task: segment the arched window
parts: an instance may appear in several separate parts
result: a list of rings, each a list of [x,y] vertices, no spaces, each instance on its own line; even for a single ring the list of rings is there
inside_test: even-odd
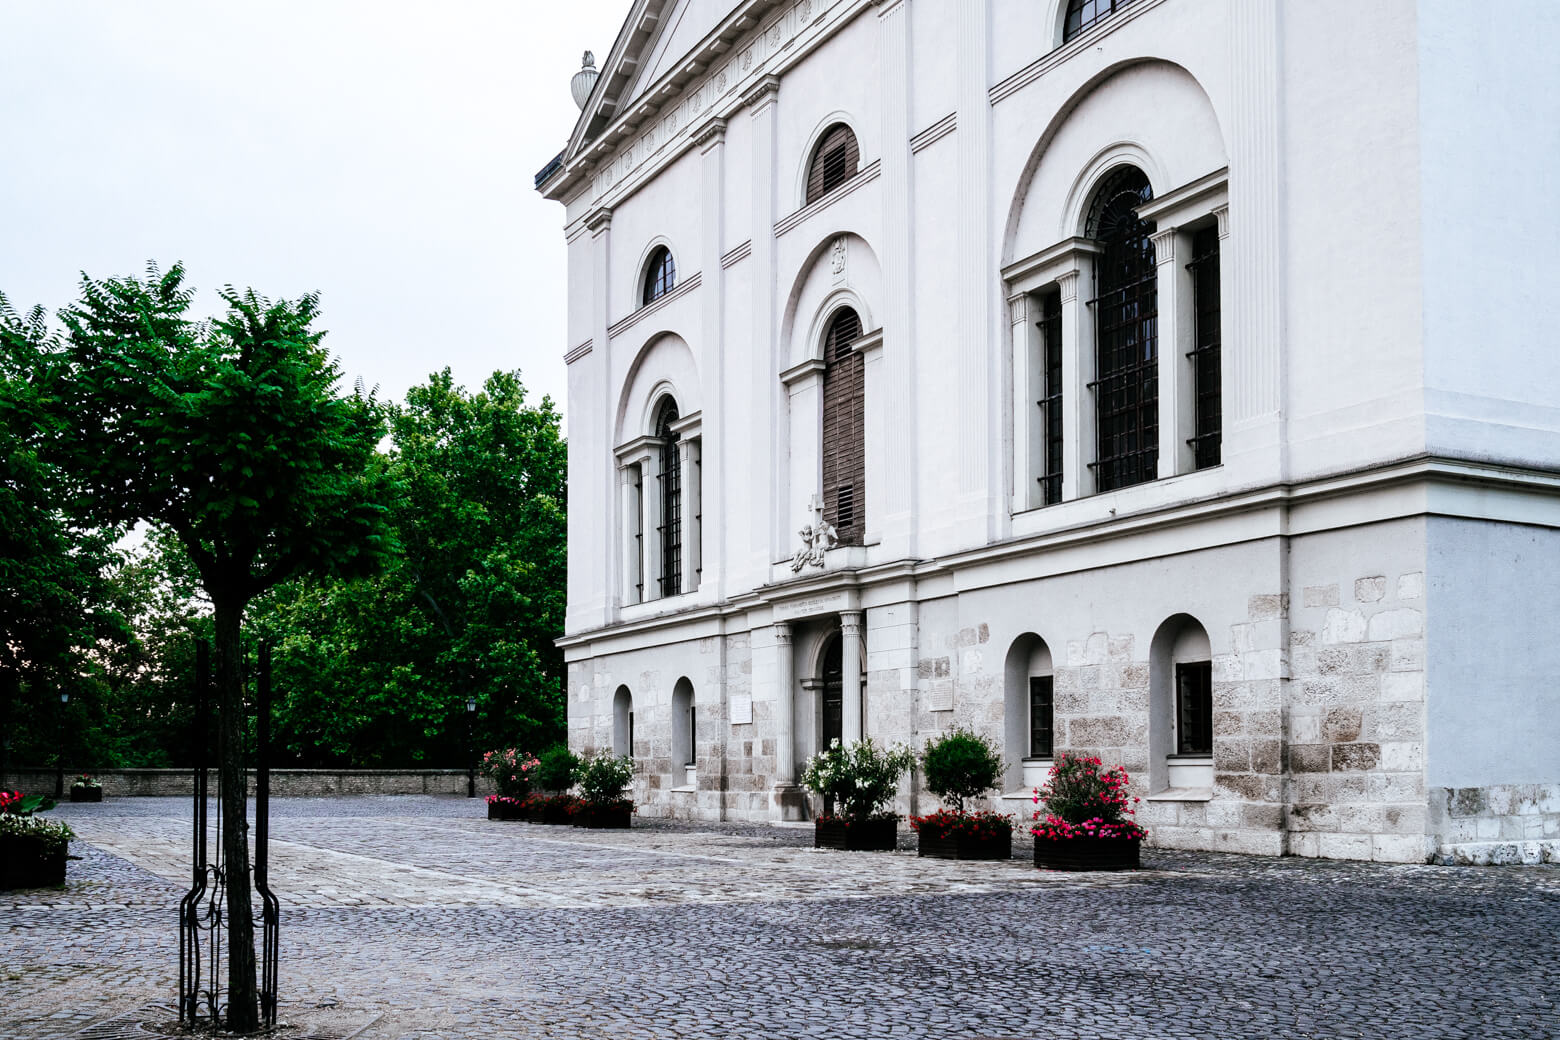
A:
[[[674,686],[672,701],[672,765],[674,786],[681,786],[693,780],[692,772],[696,764],[697,755],[694,692],[691,682],[687,677],[681,677]]]
[[[655,436],[660,440],[659,479],[660,516],[658,529],[661,550],[659,584],[661,597],[676,595],[682,591],[682,490],[679,435],[673,428],[679,417],[676,402],[668,396],[660,406],[657,416]]]
[[[662,245],[653,251],[646,266],[642,284],[642,294],[641,305],[646,305],[671,291],[675,283],[675,264],[670,250]]]
[[[863,332],[857,312],[847,307],[836,312],[828,326],[823,347],[822,494],[825,520],[835,527],[840,545],[863,545],[865,527],[864,386],[864,359],[852,346]]]
[[[1182,614],[1166,620],[1155,635],[1150,649],[1150,741],[1150,785],[1153,790],[1196,788],[1211,788],[1213,780],[1212,760],[1213,734],[1211,650],[1206,630],[1195,618]]]
[[[859,151],[857,141],[852,131],[843,124],[835,124],[826,131],[814,151],[809,166],[805,203],[811,204],[857,174],[859,163]]]
[[[1004,667],[1005,756],[1006,783],[1015,789],[1030,789],[1042,785],[1056,749],[1065,742],[1056,737],[1053,664],[1049,648],[1042,638],[1032,633],[1026,633],[1015,640],[1009,650]]]
[[[633,725],[634,717],[631,692],[625,684],[619,687],[615,693],[613,704],[613,754],[620,756],[633,756]]]
[[[1109,173],[1095,196],[1086,233],[1101,246],[1095,265],[1096,298],[1091,302],[1096,333],[1095,391],[1096,435],[1095,489],[1103,492],[1156,479],[1158,446],[1157,271],[1152,237],[1155,225],[1138,217],[1135,209],[1153,198],[1147,177],[1136,167],[1122,166]]]
[[[1069,0],[1063,27],[1063,43],[1073,39],[1101,20],[1130,5],[1135,0]]]

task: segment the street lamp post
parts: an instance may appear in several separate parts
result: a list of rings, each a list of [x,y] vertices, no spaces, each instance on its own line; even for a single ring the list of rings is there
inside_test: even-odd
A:
[[[468,798],[475,797],[475,753],[473,729],[474,714],[476,709],[476,700],[474,696],[468,696],[466,703],[468,738]]]
[[[63,756],[65,737],[65,712],[70,696],[68,690],[62,690],[59,695],[61,706],[59,714],[57,749],[57,772],[55,798],[59,799],[64,797],[64,779]]]

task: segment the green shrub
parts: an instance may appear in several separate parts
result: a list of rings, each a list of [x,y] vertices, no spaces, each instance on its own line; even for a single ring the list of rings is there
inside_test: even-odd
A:
[[[631,782],[633,769],[631,758],[599,753],[586,759],[578,770],[578,783],[583,797],[590,805],[599,807],[623,801],[623,789]]]
[[[868,738],[845,747],[837,739],[825,750],[811,757],[805,765],[801,779],[804,786],[832,803],[837,813],[855,820],[864,820],[878,813],[894,796],[901,776],[914,762],[914,755],[901,744],[882,748]]]
[[[559,744],[550,748],[539,756],[539,763],[536,769],[536,784],[540,789],[562,793],[570,790],[575,783],[580,765],[580,760],[565,745]]]
[[[928,742],[921,755],[921,763],[927,788],[959,812],[963,812],[966,799],[977,797],[996,786],[1004,768],[1000,754],[990,741],[964,729],[956,729]]]
[[[37,847],[43,855],[55,855],[66,851],[69,843],[75,836],[73,832],[65,823],[9,813],[0,814],[0,841],[11,841],[31,843]]]

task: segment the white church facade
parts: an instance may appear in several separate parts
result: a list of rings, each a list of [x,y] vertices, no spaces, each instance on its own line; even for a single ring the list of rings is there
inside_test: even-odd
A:
[[[597,78],[577,77],[584,111],[564,152],[537,176],[537,190],[565,206],[568,249],[569,588],[565,647],[570,746],[631,754],[640,813],[706,819],[803,820],[815,809],[795,783],[801,762],[835,736],[905,743],[963,725],[997,740],[1009,765],[997,807],[1024,814],[1054,754],[1088,751],[1131,771],[1151,843],[1187,848],[1395,861],[1560,859],[1560,263],[1551,245],[1560,206],[1560,77],[1546,47],[1560,26],[1552,5],[1330,0],[635,0]],[[896,808],[928,812],[936,802],[910,778]]]

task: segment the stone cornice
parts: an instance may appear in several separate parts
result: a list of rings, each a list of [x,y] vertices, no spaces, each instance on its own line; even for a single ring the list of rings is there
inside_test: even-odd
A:
[[[916,134],[910,139],[910,149],[912,153],[918,153],[938,141],[955,131],[957,127],[957,112],[951,112]]]
[[[677,283],[673,289],[659,297],[651,303],[642,306],[609,327],[608,332],[609,338],[615,338],[645,318],[655,313],[698,288],[702,281],[701,272],[696,272],[685,280]]]
[[[563,355],[564,364],[569,365],[591,353],[593,346],[593,340],[587,340],[582,343],[572,348]]]
[[[728,269],[750,256],[752,248],[752,240],[748,239],[732,249],[721,257],[720,264],[723,269]]]

